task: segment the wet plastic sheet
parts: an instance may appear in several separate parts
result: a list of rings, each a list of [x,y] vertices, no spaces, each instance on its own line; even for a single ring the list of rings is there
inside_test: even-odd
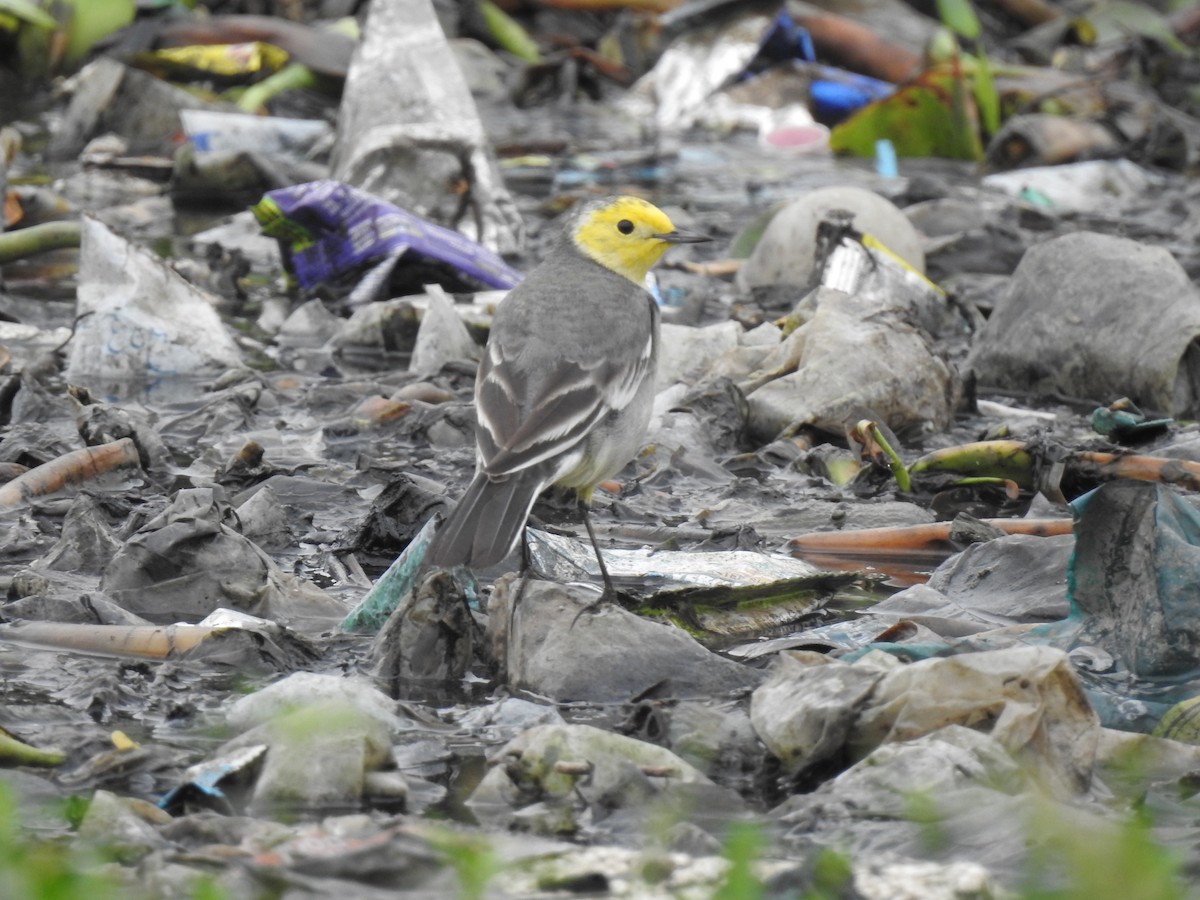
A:
[[[83,218],[77,329],[70,344],[67,375],[73,383],[86,383],[97,394],[114,382],[153,381],[191,375],[210,375],[241,367],[241,354],[225,328],[209,296],[186,281],[149,252],[129,242],[95,219]]]
[[[1084,621],[1079,640],[1101,645],[1138,678],[1167,678],[1180,681],[1200,678],[1200,607],[1196,602],[1196,586],[1200,579],[1200,514],[1177,492],[1164,485],[1122,480],[1108,484],[1074,501],[1078,517],[1076,547],[1068,578],[1073,617]]]
[[[211,488],[178,491],[170,504],[161,514],[147,523],[122,546],[104,572],[100,588],[123,607],[156,624],[198,621],[221,605],[292,625],[321,630],[346,614],[341,605],[312,585],[279,570],[269,556],[233,528],[237,517]]]
[[[523,276],[491,251],[456,232],[421,219],[393,205],[338,181],[324,180],[268,192],[253,209],[265,233],[276,237],[302,288],[333,282],[391,257],[412,253],[449,265],[467,277],[493,288],[512,288]]]
[[[1006,627],[944,642],[868,643],[841,658],[854,660],[877,648],[910,659],[969,654],[1020,644],[1047,645],[1067,651],[1092,704],[1105,727],[1148,733],[1173,704],[1200,694],[1200,609],[1195,602],[1195,586],[1200,580],[1200,514],[1178,490],[1162,484],[1125,480],[1108,483],[1076,500],[1075,550],[1066,568],[1071,615],[1061,621],[1042,625]],[[981,586],[972,599],[960,594],[956,602],[987,603],[991,591]]]

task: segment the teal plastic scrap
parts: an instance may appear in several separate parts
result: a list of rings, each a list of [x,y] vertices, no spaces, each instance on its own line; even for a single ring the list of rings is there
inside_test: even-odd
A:
[[[1108,483],[1074,501],[1077,518],[1075,551],[1068,569],[1068,594],[1073,616],[1084,619],[1083,638],[1104,647],[1134,675],[1146,678],[1200,678],[1200,604],[1196,604],[1196,586],[1200,581],[1200,514],[1173,488],[1158,483],[1125,480]]]
[[[436,530],[437,520],[436,515],[427,522],[409,544],[376,582],[359,603],[345,618],[340,625],[342,631],[358,633],[377,633],[407,594],[413,590],[426,552]]]
[[[1128,399],[1119,401],[1107,407],[1099,407],[1094,410],[1091,417],[1092,428],[1098,433],[1120,443],[1130,443],[1149,440],[1165,432],[1175,420],[1171,418],[1148,419],[1147,415]]]

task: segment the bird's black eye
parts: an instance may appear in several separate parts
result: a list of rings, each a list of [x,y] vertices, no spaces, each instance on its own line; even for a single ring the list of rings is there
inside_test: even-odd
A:
[[[617,229],[623,234],[628,235],[632,233],[634,229],[634,225],[629,219],[622,219],[617,224]]]

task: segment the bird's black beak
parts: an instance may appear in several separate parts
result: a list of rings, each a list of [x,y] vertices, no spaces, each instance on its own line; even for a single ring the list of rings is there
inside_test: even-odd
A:
[[[707,242],[713,240],[710,236],[697,233],[676,230],[671,232],[658,234],[654,236],[660,240],[669,243],[675,244]]]

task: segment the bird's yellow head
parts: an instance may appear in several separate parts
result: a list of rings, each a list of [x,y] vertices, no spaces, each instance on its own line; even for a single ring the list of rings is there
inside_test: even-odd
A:
[[[578,250],[596,262],[640,285],[650,269],[672,244],[698,242],[710,240],[708,236],[678,231],[665,213],[645,200],[628,196],[619,196],[591,202],[581,210],[570,233],[570,238]]]

